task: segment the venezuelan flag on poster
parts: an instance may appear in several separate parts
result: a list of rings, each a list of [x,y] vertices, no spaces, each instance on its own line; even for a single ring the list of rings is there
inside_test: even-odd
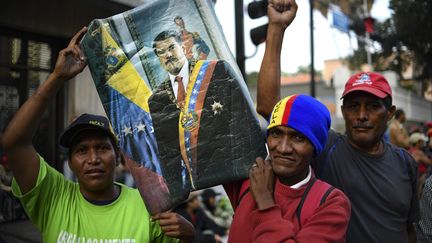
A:
[[[114,130],[118,137],[121,148],[128,156],[136,162],[161,175],[161,171],[158,156],[156,139],[153,132],[153,128],[148,106],[148,99],[152,93],[150,89],[138,73],[123,51],[111,36],[107,25],[100,25],[100,31],[102,47],[104,53],[106,62],[105,79],[106,81],[104,89],[108,98],[108,103],[104,103],[105,109],[110,120]]]

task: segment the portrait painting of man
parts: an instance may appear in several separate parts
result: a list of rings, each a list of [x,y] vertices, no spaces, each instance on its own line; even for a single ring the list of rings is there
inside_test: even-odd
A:
[[[128,165],[144,200],[150,212],[155,213],[170,209],[187,198],[188,192],[247,177],[247,171],[257,156],[265,156],[264,136],[261,132],[249,93],[225,41],[216,17],[209,2],[202,0],[162,0],[148,2],[137,8],[107,19],[93,21],[82,43],[97,90],[114,131],[118,137]]]

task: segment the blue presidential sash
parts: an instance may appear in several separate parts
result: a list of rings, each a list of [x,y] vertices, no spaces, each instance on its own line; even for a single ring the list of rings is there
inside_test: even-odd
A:
[[[198,140],[198,135],[200,123],[201,113],[204,103],[208,87],[212,77],[217,61],[198,61],[193,70],[188,83],[187,90],[186,101],[180,115],[179,122],[179,137],[182,159],[187,169],[190,182],[193,189],[196,189],[194,185],[194,178],[196,178],[197,148]]]

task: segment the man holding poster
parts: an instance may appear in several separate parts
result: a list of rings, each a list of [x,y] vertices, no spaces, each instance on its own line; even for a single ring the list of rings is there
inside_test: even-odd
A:
[[[50,104],[55,98],[58,90],[67,82],[83,70],[87,64],[78,44],[88,29],[85,27],[73,37],[67,48],[61,51],[54,70],[47,79],[23,105],[17,112],[5,131],[2,142],[9,159],[14,178],[12,185],[13,192],[20,200],[33,223],[41,230],[45,242],[66,242],[71,240],[81,242],[110,242],[114,241],[129,242],[177,242],[172,237],[187,241],[194,239],[194,227],[186,220],[177,214],[169,212],[155,215],[152,219],[137,190],[114,182],[114,171],[122,156],[116,136],[112,132],[108,119],[102,116],[84,114],[79,117],[65,130],[60,139],[60,144],[69,149],[69,165],[76,176],[78,183],[67,180],[64,176],[49,165],[38,153],[32,145],[32,140],[40,120]]]

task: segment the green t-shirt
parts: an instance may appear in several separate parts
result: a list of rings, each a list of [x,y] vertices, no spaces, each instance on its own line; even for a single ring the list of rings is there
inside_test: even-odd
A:
[[[127,243],[138,242],[177,242],[177,240],[164,235],[158,223],[150,221],[150,216],[137,190],[125,186],[120,184],[121,188],[120,196],[111,204],[99,206],[90,203],[84,198],[79,190],[79,185],[70,181],[65,179],[63,175],[51,167],[40,156],[40,168],[36,186],[30,191],[23,196],[18,185],[14,179],[12,185],[12,191],[21,201],[32,222],[41,230],[43,236],[44,242],[92,242]]]

